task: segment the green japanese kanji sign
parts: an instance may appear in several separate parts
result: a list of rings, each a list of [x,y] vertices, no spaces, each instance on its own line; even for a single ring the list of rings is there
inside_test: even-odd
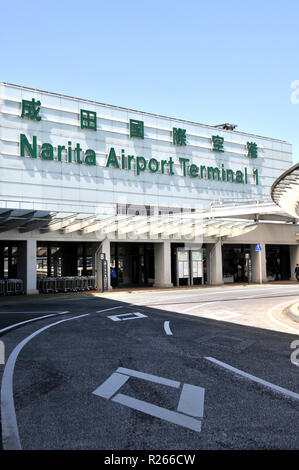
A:
[[[135,137],[144,139],[144,125],[143,121],[141,121],[130,119],[130,137]]]
[[[212,136],[212,143],[213,147],[212,149],[213,151],[224,152],[223,144],[224,142],[224,138],[218,135],[216,136]]]
[[[173,128],[173,144],[178,145],[182,145],[180,146],[186,145],[186,131],[185,129],[177,128]]]
[[[40,121],[42,119],[39,115],[40,107],[41,103],[38,99],[36,102],[34,98],[31,101],[27,100],[22,100],[22,109],[21,118],[27,117],[31,119],[32,120]]]
[[[82,129],[86,129],[97,130],[97,117],[96,112],[91,111],[87,110],[80,110],[80,115],[81,127]]]
[[[247,156],[251,158],[257,158],[258,156],[258,148],[256,143],[252,142],[247,142],[247,152],[248,150]]]

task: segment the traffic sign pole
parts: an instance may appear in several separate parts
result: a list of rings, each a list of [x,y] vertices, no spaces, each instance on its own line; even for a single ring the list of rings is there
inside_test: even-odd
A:
[[[258,252],[259,252],[259,272],[260,284],[262,284],[262,255],[261,257],[262,248],[260,244],[261,243],[258,243],[255,248],[255,251]]]

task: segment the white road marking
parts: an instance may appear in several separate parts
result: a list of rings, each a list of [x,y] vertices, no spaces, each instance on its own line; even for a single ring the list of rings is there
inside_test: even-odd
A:
[[[47,329],[64,322],[88,316],[90,314],[85,314],[61,320],[46,326],[34,332],[19,343],[13,350],[9,356],[3,372],[1,388],[1,409],[2,431],[2,441],[4,450],[22,450],[21,445],[15,411],[13,392],[13,377],[15,364],[19,354],[25,345],[32,339]]]
[[[71,313],[68,311],[61,311],[63,312],[57,311],[20,311],[16,312],[12,311],[0,311],[0,317],[2,313],[3,314],[37,314],[41,313],[48,314],[62,314]]]
[[[191,416],[199,418],[203,416],[204,398],[205,389],[200,387],[188,384],[184,384],[177,409],[178,411]]]
[[[197,432],[201,432],[201,421],[196,419],[179,413],[175,411],[172,411],[156,405],[130,397],[126,395],[121,394],[117,394],[112,400],[113,401],[126,406],[132,409],[143,412],[154,417],[173,423],[192,430]]]
[[[175,388],[179,388],[180,386],[180,382],[149,374],[121,367],[119,367],[116,372],[122,373],[130,376],[144,380],[149,381],[160,384]]]
[[[94,394],[103,398],[109,399],[126,383],[129,378],[129,376],[115,372],[101,385],[96,389],[92,392]]]
[[[199,432],[201,431],[201,419],[203,418],[204,400],[204,389],[200,387],[188,384],[183,384],[178,406],[177,411],[173,411],[120,393],[115,393],[128,381],[129,377],[133,377],[179,389],[181,385],[180,382],[129,369],[121,367],[119,367],[106,381],[95,390],[92,393],[103,398],[110,399],[115,402],[158,418],[187,428]]]
[[[147,315],[144,314],[139,312],[133,312],[131,313],[127,313],[116,315],[111,316],[107,316],[107,318],[111,319],[113,321],[121,321],[137,319],[142,318],[147,318]]]
[[[206,305],[211,305],[217,303],[216,301],[212,301],[210,302],[206,302],[202,304],[198,303],[197,304],[190,307],[184,309],[183,312],[186,313],[191,311],[197,308],[201,308]]]
[[[296,332],[294,333],[299,334],[299,329],[297,329],[286,324],[274,318],[272,314],[273,311],[279,308],[286,307],[287,305],[291,305],[291,302],[289,301],[287,302],[286,302],[276,305],[268,310],[267,313],[268,318],[275,323],[286,328],[291,331]]]
[[[122,308],[130,307],[130,305],[133,305],[131,304],[128,306],[119,306],[108,308],[101,310],[96,311],[96,313],[101,313],[103,312],[112,310]]]
[[[166,334],[169,335],[173,335],[173,334],[170,329],[169,323],[170,323],[169,321],[165,321],[164,324],[164,329]]]
[[[69,313],[69,311],[64,311],[66,312],[61,312],[53,313],[49,315],[46,315],[39,317],[32,318],[27,320],[10,325],[2,329],[0,329],[0,334],[6,331],[8,331],[18,326],[28,323],[36,321],[43,319],[49,318],[58,315],[60,315]],[[34,312],[26,312],[29,313],[36,313]]]
[[[289,390],[276,385],[252,375],[231,366],[212,357],[205,357],[205,359],[210,361],[236,374],[246,378],[262,385],[275,391],[297,400],[299,400],[299,394],[296,393]]]
[[[210,313],[205,313],[204,315],[208,316],[210,318],[212,317],[213,319],[222,320],[228,320],[228,319],[240,316],[242,315],[227,310],[223,310],[223,311],[214,312]]]

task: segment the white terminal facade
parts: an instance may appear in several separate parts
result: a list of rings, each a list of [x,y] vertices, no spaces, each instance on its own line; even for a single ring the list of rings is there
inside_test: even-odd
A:
[[[294,214],[289,215],[271,201],[270,190],[273,183],[292,163],[292,147],[286,141],[239,132],[231,125],[210,126],[123,108],[5,83],[0,83],[0,278],[22,278],[27,294],[37,293],[37,279],[77,276],[95,276],[97,288],[103,289],[102,258],[106,258],[106,287],[147,286],[169,287],[174,285],[221,284],[225,282],[255,282],[294,279],[294,266],[299,262],[297,234],[299,230]],[[255,251],[258,243],[262,251]]]

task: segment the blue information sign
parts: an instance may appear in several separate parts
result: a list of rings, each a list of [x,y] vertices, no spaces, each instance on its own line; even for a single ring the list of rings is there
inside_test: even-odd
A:
[[[260,244],[258,243],[255,248],[255,250],[256,252],[261,251],[262,251],[262,248]]]

